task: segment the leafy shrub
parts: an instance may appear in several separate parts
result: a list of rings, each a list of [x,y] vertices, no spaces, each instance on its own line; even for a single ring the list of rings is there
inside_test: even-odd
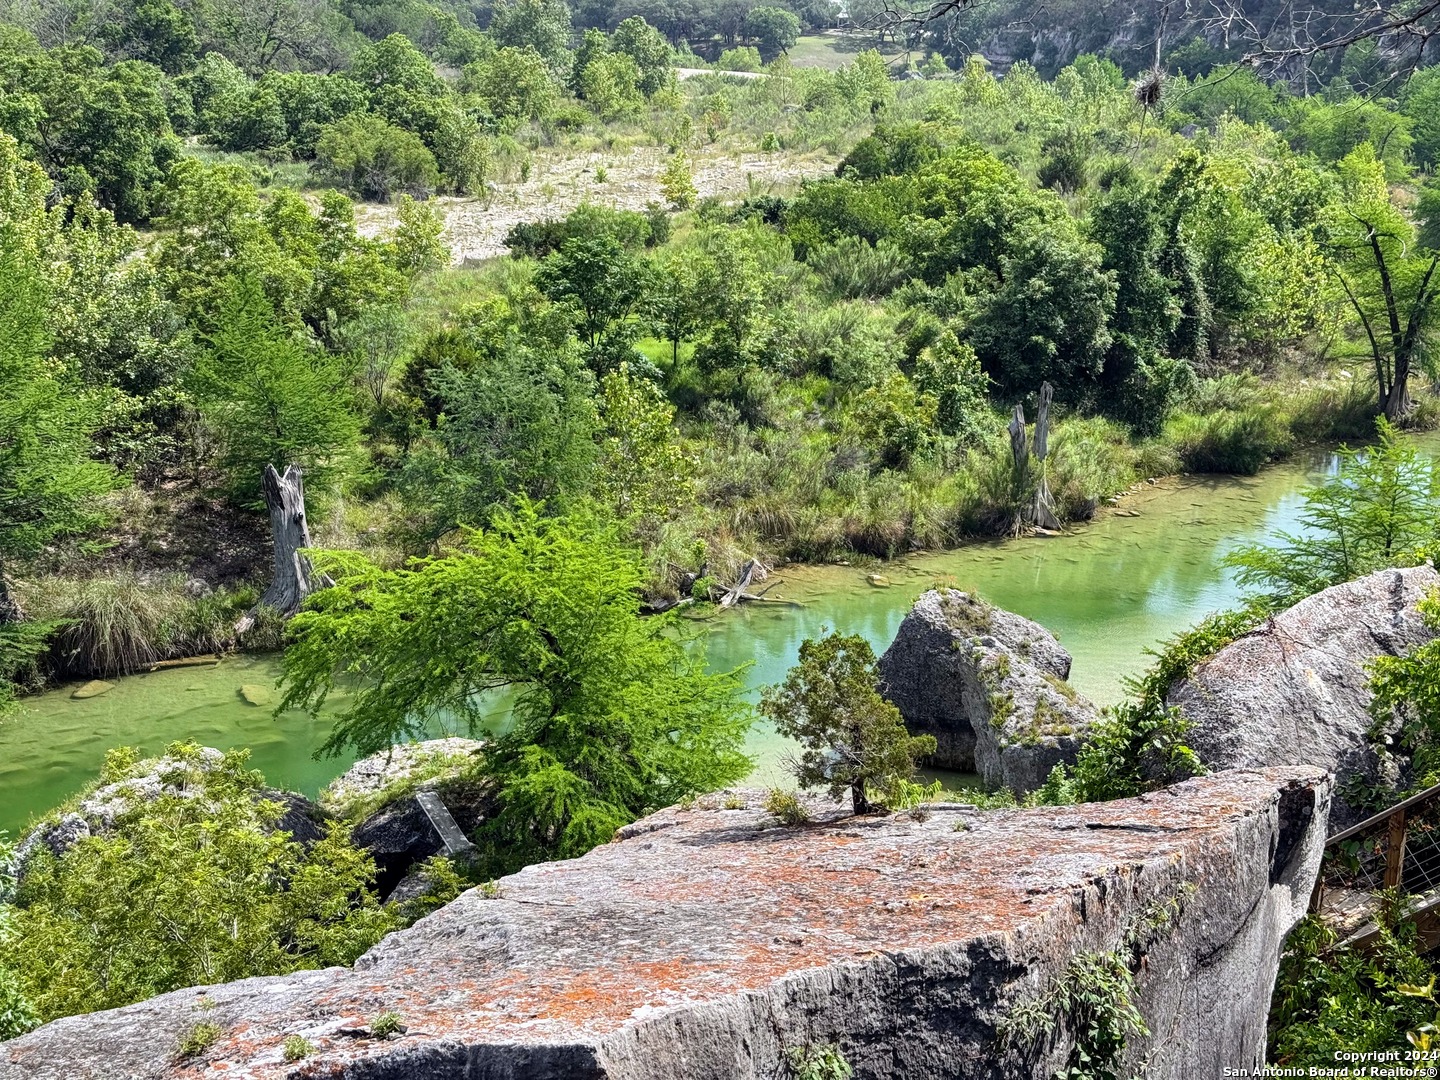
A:
[[[720,55],[716,63],[717,70],[724,71],[758,72],[763,68],[763,61],[759,50],[752,46],[742,46],[724,50]]]
[[[764,803],[764,809],[784,825],[794,826],[806,823],[810,820],[810,815],[796,793],[778,788],[772,788],[767,793]]]
[[[878,298],[887,295],[905,281],[910,273],[910,262],[896,245],[884,239],[873,245],[859,236],[845,236],[833,243],[816,246],[809,251],[807,261],[820,277],[829,295],[836,299]]]
[[[788,1048],[784,1054],[793,1080],[846,1080],[853,1075],[853,1069],[838,1046],[825,1043]]]
[[[316,171],[327,180],[343,187],[362,198],[386,201],[393,195],[403,192],[417,198],[426,198],[434,192],[440,181],[440,172],[434,156],[419,137],[372,114],[357,113],[343,118],[322,130],[316,142]]]
[[[12,969],[41,1020],[120,1006],[178,988],[350,962],[398,924],[394,913],[381,908],[368,887],[374,871],[370,857],[352,846],[345,829],[336,827],[307,849],[276,828],[284,807],[263,797],[263,778],[245,767],[246,753],[230,752],[216,765],[201,769],[200,747],[175,743],[166,752],[183,763],[170,782],[179,788],[122,814],[111,833],[85,837],[57,858],[42,850],[32,856],[12,906],[4,909],[15,931],[0,942],[0,966]],[[107,780],[137,773],[117,758]]]
[[[182,1033],[177,1041],[175,1054],[177,1058],[189,1058],[201,1055],[218,1041],[224,1033],[217,1023],[209,1021],[200,1021],[190,1026]]]

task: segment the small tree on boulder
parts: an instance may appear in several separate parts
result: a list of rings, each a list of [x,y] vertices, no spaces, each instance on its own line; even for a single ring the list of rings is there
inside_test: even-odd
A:
[[[849,790],[855,814],[871,812],[871,792],[886,796],[913,776],[918,758],[934,752],[937,744],[933,736],[909,736],[898,709],[879,694],[876,660],[871,646],[860,636],[833,633],[819,640],[807,639],[799,649],[799,663],[791,669],[783,683],[764,691],[759,709],[774,722],[779,733],[799,741],[802,750],[790,766],[802,788],[826,787],[833,798]]]

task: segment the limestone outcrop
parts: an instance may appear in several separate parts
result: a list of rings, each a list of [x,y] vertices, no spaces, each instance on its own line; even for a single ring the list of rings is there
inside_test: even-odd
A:
[[[1368,734],[1372,724],[1366,662],[1377,655],[1400,655],[1434,637],[1417,612],[1417,602],[1440,583],[1432,566],[1381,571],[1325,590],[1305,599],[1224,648],[1171,688],[1167,699],[1192,725],[1186,739],[1210,769],[1280,765],[1314,765],[1336,774],[1338,791],[1330,823],[1331,832],[1345,829],[1368,815],[1342,799],[1349,781],[1396,783],[1395,762],[1383,764]]]
[[[1055,764],[1074,762],[1081,736],[1098,712],[1067,683],[1071,659],[1053,635],[1039,624],[989,604],[974,594],[942,588],[924,593],[903,621],[894,641],[879,662],[883,692],[899,709],[911,733],[934,735],[939,745],[930,762],[939,767],[980,773],[988,786],[1004,786],[1022,794],[1041,786]]]
[[[625,828],[616,840],[577,860],[536,865],[462,898],[378,945],[355,966],[181,991],[114,1011],[61,1020],[0,1046],[0,1080],[73,1080],[211,1076],[343,1080],[768,1080],[786,1075],[786,1051],[825,1043],[837,1045],[860,1080],[981,1080],[1050,1075],[1068,1060],[1077,1034],[1048,1003],[1082,954],[1106,954],[1133,973],[1137,1004],[1153,1036],[1132,1038],[1117,1071],[1129,1076],[1144,1058],[1155,1080],[1204,1080],[1263,1062],[1266,1014],[1282,938],[1305,910],[1318,864],[1330,791],[1329,777],[1311,768],[1225,771],[1134,799],[1103,804],[983,812],[950,803],[890,817],[847,818],[835,803],[810,826],[781,827],[762,810],[760,792],[737,793],[716,810],[671,808]],[[201,1021],[217,1026],[221,1035],[199,1055],[179,1061],[176,1041]],[[378,1038],[370,1022],[387,1010],[399,1014],[405,1032]],[[314,1045],[304,1061],[285,1062],[282,1043],[294,1034]],[[1005,1038],[1006,1021],[1039,1009],[1042,1022]]]

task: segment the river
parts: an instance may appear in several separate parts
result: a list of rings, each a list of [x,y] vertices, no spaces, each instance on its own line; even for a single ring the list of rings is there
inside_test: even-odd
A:
[[[691,620],[705,630],[712,669],[749,665],[745,680],[752,689],[781,680],[805,638],[831,628],[862,634],[881,652],[918,593],[938,581],[977,591],[994,604],[1028,616],[1053,630],[1074,657],[1072,683],[1099,704],[1121,698],[1124,678],[1146,667],[1145,650],[1237,599],[1238,592],[1220,560],[1232,547],[1296,528],[1301,487],[1334,464],[1331,455],[1319,454],[1281,464],[1255,477],[1189,477],[1165,479],[1123,499],[1121,507],[1064,536],[978,543],[867,568],[839,566],[782,568],[771,594],[794,600],[804,606],[752,605]],[[279,664],[270,656],[234,656],[211,668],[178,669],[124,678],[107,694],[81,701],[69,697],[74,685],[22,700],[20,709],[0,722],[0,829],[13,832],[94,777],[108,748],[135,744],[149,754],[180,738],[220,747],[249,746],[252,763],[274,784],[312,794],[350,764],[347,760],[311,757],[326,735],[326,723],[295,712],[273,719],[270,709],[245,703],[237,692],[242,684],[271,685]],[[783,740],[759,723],[750,738],[757,784],[779,782]],[[871,585],[868,573],[881,573],[890,585]],[[1433,435],[1424,444],[1440,451]]]

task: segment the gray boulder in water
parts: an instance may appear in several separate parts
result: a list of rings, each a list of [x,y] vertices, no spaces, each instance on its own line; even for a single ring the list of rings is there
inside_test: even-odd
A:
[[[1172,687],[1166,700],[1192,724],[1186,740],[1211,770],[1286,765],[1318,766],[1336,774],[1336,794],[1330,823],[1332,833],[1362,820],[1368,814],[1343,800],[1348,782],[1395,784],[1400,778],[1394,761],[1383,763],[1368,735],[1372,722],[1366,662],[1381,655],[1401,655],[1434,637],[1417,610],[1417,604],[1440,580],[1432,566],[1382,571],[1325,590],[1273,617],[1256,630],[1232,642]]]
[[[989,786],[1003,785],[1021,795],[1042,785],[1055,764],[1073,762],[1079,746],[1079,737],[1097,717],[1097,710],[1067,683],[1071,659],[1053,634],[1037,623],[989,604],[974,594],[941,588],[924,593],[905,618],[894,641],[879,662],[883,694],[898,707],[911,733],[934,735],[939,746],[930,763],[943,768],[979,772]]]

